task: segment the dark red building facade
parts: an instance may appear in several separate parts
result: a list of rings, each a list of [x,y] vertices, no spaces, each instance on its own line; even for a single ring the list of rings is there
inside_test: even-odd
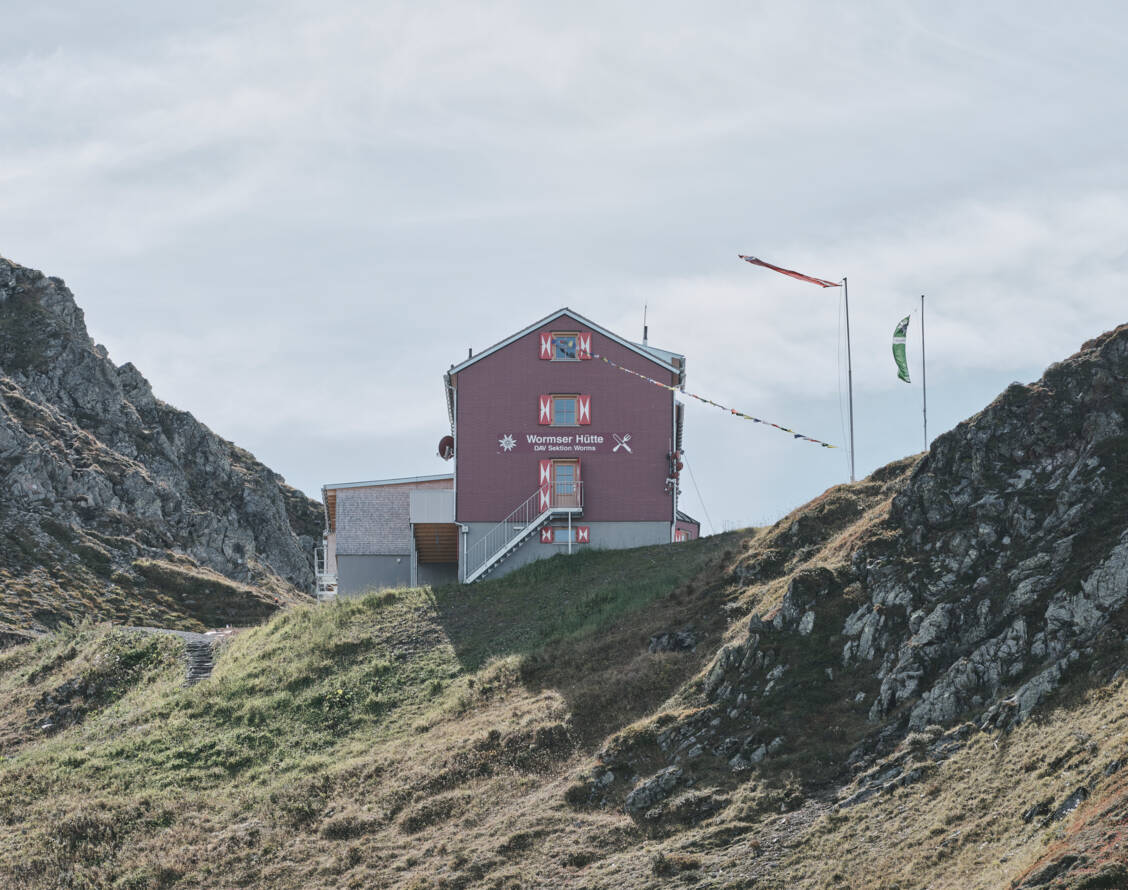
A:
[[[674,391],[618,369],[625,367],[676,389],[685,386],[685,356],[628,341],[571,310],[563,309],[453,367],[444,375],[454,443],[455,521],[460,529],[459,578],[466,581],[509,570],[529,561],[587,546],[615,548],[665,543],[681,539],[677,501],[683,416]]]
[[[623,548],[690,540],[700,533],[696,522],[677,509],[684,414],[675,396],[685,383],[685,356],[628,341],[571,310],[562,309],[449,369],[444,376],[450,432],[439,444],[439,455],[453,462],[453,474],[329,484],[323,487],[326,521],[322,544],[317,550],[317,592],[320,599],[359,594],[379,588],[476,580],[501,574],[533,560],[589,548]]]

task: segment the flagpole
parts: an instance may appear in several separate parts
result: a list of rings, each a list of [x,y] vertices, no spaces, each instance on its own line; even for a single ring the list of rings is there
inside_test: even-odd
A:
[[[927,418],[927,393],[926,372],[924,310],[924,303],[925,297],[922,293],[921,298],[921,330],[922,348],[921,352],[922,356],[922,408],[923,422],[924,450],[928,451]]]
[[[854,423],[853,397],[852,390],[852,369],[851,346],[848,292],[848,278],[844,276],[842,280],[845,306],[848,371],[848,386],[850,441],[850,481],[855,483]]]

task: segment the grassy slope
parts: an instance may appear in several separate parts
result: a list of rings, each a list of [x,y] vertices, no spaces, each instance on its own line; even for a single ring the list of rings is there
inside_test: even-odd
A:
[[[42,558],[43,544],[19,527],[0,539],[8,564],[0,568],[0,635],[28,636],[27,628],[52,629],[80,622],[88,617],[133,626],[155,626],[200,632],[225,625],[243,626],[261,621],[282,606],[312,599],[263,571],[263,583],[258,586],[237,583],[183,555],[171,554],[164,560],[141,558],[132,560],[129,573],[112,569],[106,551],[92,544],[84,544],[71,528],[55,523],[56,535],[68,534],[72,551],[61,546],[46,559]],[[28,553],[39,552],[41,562],[55,562],[49,569],[34,560],[20,565],[13,541]]]
[[[1008,734],[976,733],[957,756],[933,767],[927,781],[901,789],[861,806],[822,818],[802,848],[795,850],[773,886],[855,886],[852,876],[864,873],[870,886],[910,888],[923,887],[997,888],[1011,886],[1011,880],[1041,874],[1064,854],[1085,855],[1087,862],[1065,887],[1094,889],[1128,887],[1128,774],[1128,683],[1121,679],[1108,686],[1069,689],[1056,704]],[[1093,796],[1059,820],[1047,821],[1047,817],[1082,785],[1094,788]],[[1046,804],[1042,813],[1027,820],[1022,817],[1040,804]],[[1049,878],[1038,886],[1063,887]]]
[[[1038,887],[1121,887],[1128,818],[1128,771],[1111,768],[1128,760],[1128,685],[1078,677],[1040,716],[1007,735],[976,733],[952,759],[929,768],[926,780],[836,814],[815,790],[830,774],[832,723],[848,727],[849,707],[788,704],[773,719],[803,721],[787,729],[792,753],[759,770],[689,790],[686,802],[709,798],[721,809],[696,825],[641,829],[621,812],[567,803],[599,751],[696,702],[697,677],[749,612],[770,612],[795,571],[839,564],[862,539],[881,535],[889,497],[914,462],[909,459],[856,486],[838,486],[773,527],[678,546],[562,556],[477,587],[377,594],[327,607],[296,607],[230,642],[212,680],[185,691],[179,669],[153,640],[87,627],[0,654],[0,885],[99,887],[572,887],[836,887],[929,888],[1002,887],[1023,876],[1040,881],[1063,855],[1087,857],[1066,885],[1047,877]],[[75,702],[86,720],[62,731],[41,731],[44,695],[92,672],[101,679]],[[1046,826],[1021,814],[1046,800],[1056,807],[1080,784],[1094,792],[1077,810]],[[649,653],[649,635],[692,625],[700,644],[694,653]],[[1128,619],[1092,664],[1106,678],[1123,658]]]
[[[182,690],[180,670],[154,640],[90,626],[0,653],[0,691],[6,716],[0,741],[0,882],[54,888],[65,873],[70,886],[336,886],[430,886],[445,875],[448,886],[504,880],[551,832],[559,836],[545,866],[567,873],[630,842],[636,832],[619,814],[575,814],[562,799],[570,774],[607,732],[643,715],[699,670],[720,642],[724,619],[715,602],[719,563],[742,545],[739,534],[689,544],[627,552],[590,552],[537,564],[507,578],[470,588],[376,594],[326,607],[296,607],[229,643],[210,682]],[[48,697],[86,701],[72,681],[110,650],[131,664],[126,694],[91,695],[85,719],[61,731],[39,729]],[[695,621],[700,645],[694,654],[650,654],[645,648],[649,635]]]

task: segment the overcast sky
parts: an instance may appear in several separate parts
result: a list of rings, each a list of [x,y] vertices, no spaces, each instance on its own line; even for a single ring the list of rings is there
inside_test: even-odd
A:
[[[897,381],[889,347],[893,327],[926,296],[930,436],[977,412],[1012,380],[1029,381],[1091,337],[1126,320],[1128,10],[1116,3],[484,3],[352,2],[0,3],[0,255],[66,279],[115,362],[135,362],[161,396],[241,445],[314,497],[323,483],[448,472],[434,449],[447,424],[440,379],[445,367],[566,305],[635,340],[648,303],[651,343],[688,355],[688,389],[818,438],[845,445],[841,296],[738,261],[743,252],[829,280],[849,276],[859,476],[921,447],[919,313],[909,327],[913,386]],[[848,475],[847,452],[819,448],[688,400],[686,450],[702,499],[686,479],[683,508],[716,526],[769,522]]]

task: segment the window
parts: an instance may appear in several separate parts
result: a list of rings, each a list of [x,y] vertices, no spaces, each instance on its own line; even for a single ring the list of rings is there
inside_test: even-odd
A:
[[[577,396],[553,396],[553,426],[577,426]]]
[[[591,394],[540,394],[538,402],[538,425],[566,427],[585,426],[591,425],[592,417]]]
[[[567,526],[558,526],[552,528],[551,542],[558,544],[585,544],[590,543],[590,527],[573,525],[570,530]]]
[[[591,332],[577,331],[568,332],[560,331],[540,332],[539,337],[539,359],[564,362],[592,359],[592,336]]]
[[[554,332],[552,335],[553,361],[574,361],[578,359],[577,342],[578,333],[568,333]]]

